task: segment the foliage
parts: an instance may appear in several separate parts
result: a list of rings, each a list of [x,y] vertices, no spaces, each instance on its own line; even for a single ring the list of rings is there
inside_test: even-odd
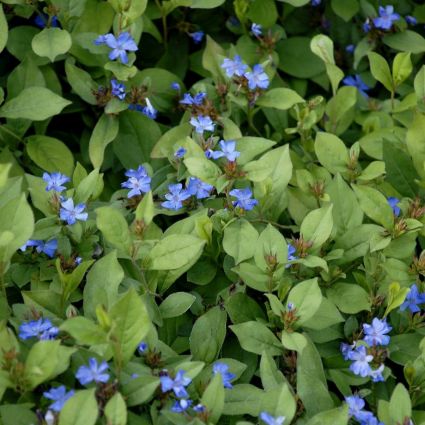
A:
[[[82,425],[253,424],[346,425],[350,423],[396,425],[425,424],[425,283],[425,204],[425,72],[424,5],[415,0],[249,0],[1,0],[0,5],[0,144],[0,425]]]

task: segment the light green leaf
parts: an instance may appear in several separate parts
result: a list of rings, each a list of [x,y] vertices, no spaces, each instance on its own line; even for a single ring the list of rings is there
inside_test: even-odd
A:
[[[223,241],[223,248],[226,253],[235,259],[235,264],[238,264],[243,261],[252,257],[254,254],[258,237],[258,233],[254,227],[245,219],[240,219],[225,227]]]
[[[156,270],[173,270],[185,266],[201,255],[205,244],[205,240],[202,240],[195,236],[187,234],[174,235],[166,236],[156,244],[150,253],[151,264],[149,269]]]
[[[275,108],[281,110],[287,110],[296,104],[305,102],[306,101],[293,90],[286,88],[276,88],[270,90],[266,92],[256,101],[256,105],[260,106],[267,107]]]
[[[329,206],[317,209],[310,212],[304,219],[301,225],[300,232],[306,242],[307,241],[312,243],[311,249],[315,250],[321,246],[326,242],[332,233],[333,223],[332,213],[333,205],[329,205]]]
[[[0,109],[0,117],[15,119],[20,118],[35,121],[41,121],[58,114],[67,106],[71,104],[71,102],[59,96],[48,89],[43,87],[27,87],[18,96],[6,102]]]
[[[322,132],[317,132],[316,138],[314,146],[316,154],[321,164],[329,171],[334,174],[347,172],[347,166],[349,162],[349,156],[347,148],[342,140],[333,134]]]
[[[201,403],[208,409],[209,415],[209,420],[214,424],[218,423],[218,421],[223,411],[224,406],[225,394],[222,378],[220,373],[217,373],[210,382],[204,392],[201,399]]]
[[[71,176],[74,166],[74,159],[71,151],[64,143],[57,139],[52,137],[41,135],[34,135],[27,138],[27,152],[31,159],[41,168],[49,172],[61,172],[66,175]]]
[[[65,404],[60,413],[58,425],[95,425],[98,415],[98,407],[95,395],[95,388],[91,389],[77,391]]]
[[[264,324],[254,321],[249,321],[247,322],[230,326],[230,328],[236,335],[242,348],[247,351],[257,354],[261,354],[265,351],[268,351],[270,355],[275,356],[282,354],[282,346],[280,342],[271,330]]]
[[[122,395],[118,392],[110,398],[105,407],[104,413],[109,425],[127,425],[127,407]]]
[[[179,316],[185,313],[191,306],[195,302],[196,298],[194,295],[188,293],[182,292],[176,292],[171,294],[160,304],[159,309],[160,313],[163,318],[170,318]]]
[[[322,294],[317,281],[317,277],[297,284],[290,292],[288,296],[287,302],[293,304],[296,310],[296,314],[299,318],[297,324],[301,325],[313,317],[318,310],[322,301]]]
[[[352,284],[340,282],[332,285],[332,287],[328,289],[326,293],[329,299],[335,303],[335,304],[341,312],[349,314],[355,314],[361,311],[370,311],[371,305],[371,301],[369,296],[363,288],[357,284]]]
[[[0,53],[2,52],[7,43],[8,37],[8,26],[6,18],[4,14],[3,8],[0,4]]]
[[[372,74],[377,81],[381,82],[388,91],[393,92],[394,90],[393,82],[391,72],[388,64],[384,58],[380,55],[374,52],[369,52],[368,55],[369,60]]]
[[[72,39],[70,35],[66,30],[54,27],[45,28],[33,38],[32,43],[32,48],[35,53],[39,56],[44,57],[48,57],[52,63],[58,55],[65,54],[71,48],[72,44]]]

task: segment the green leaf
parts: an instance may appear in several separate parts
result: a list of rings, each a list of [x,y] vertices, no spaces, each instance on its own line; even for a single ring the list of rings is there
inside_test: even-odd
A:
[[[225,393],[225,404],[223,412],[226,415],[242,415],[247,414],[256,417],[258,417],[261,411],[261,405],[265,393],[255,386],[247,384],[240,384],[234,386],[232,390]]]
[[[325,128],[327,132],[337,135],[343,134],[353,122],[355,115],[355,106],[357,102],[357,88],[349,86],[345,86],[337,90],[336,95],[329,100],[326,106],[326,114],[328,118],[325,122]],[[336,161],[335,166],[338,167],[341,165],[338,161],[338,155],[332,152],[329,160],[325,163],[331,166],[333,165],[333,161]],[[322,158],[325,162],[327,158],[322,155]],[[338,141],[336,144],[341,145]],[[318,133],[319,136],[322,133]]]
[[[87,275],[86,282],[84,289],[84,295],[83,299],[85,316],[95,318],[96,316],[95,310],[98,305],[103,305],[108,309],[115,302],[118,297],[118,288],[124,277],[124,273],[122,268],[117,259],[117,255],[116,251],[112,251],[97,261]]]
[[[113,246],[125,253],[129,254],[132,243],[130,234],[127,222],[119,211],[109,206],[107,206],[96,209],[97,218],[96,223],[98,228],[102,233],[107,241]]]
[[[303,103],[306,101],[293,90],[286,88],[276,88],[268,91],[263,94],[259,98],[256,102],[256,105],[259,106],[275,108],[281,110],[288,110],[293,106],[298,103]]]
[[[44,57],[48,57],[52,63],[58,55],[65,54],[71,48],[72,44],[72,39],[70,35],[66,30],[54,27],[45,28],[33,38],[32,43],[32,48],[35,53],[39,56]]]
[[[185,266],[201,256],[206,241],[202,240],[195,236],[187,234],[174,235],[166,236],[156,244],[149,254],[151,262],[150,267],[151,270],[173,270]]]
[[[297,284],[290,292],[288,296],[287,302],[293,304],[296,310],[296,314],[299,318],[297,324],[301,325],[315,315],[319,308],[322,300],[322,294],[318,285],[317,278],[314,278]]]
[[[96,168],[81,180],[76,189],[75,196],[75,202],[81,202],[85,203],[91,199],[89,198],[95,198],[102,191],[103,187],[103,174],[99,174],[99,170],[100,169]]]
[[[98,415],[98,407],[95,395],[95,388],[91,389],[77,391],[65,404],[60,413],[58,425],[95,425]]]
[[[313,317],[303,323],[303,327],[315,330],[322,331],[331,327],[337,324],[345,321],[344,317],[340,313],[334,303],[325,297],[322,298],[320,305],[318,309],[315,313]]]
[[[425,65],[423,65],[420,70],[415,77],[414,82],[414,87],[417,98],[418,102],[419,101],[425,102]]]
[[[352,186],[359,201],[360,206],[366,215],[373,220],[383,226],[388,230],[392,229],[394,225],[394,217],[392,209],[389,205],[384,195],[377,190],[367,186],[353,185]]]
[[[329,299],[335,303],[335,304],[341,312],[349,314],[355,314],[361,311],[370,311],[371,305],[370,297],[364,289],[359,285],[340,282],[332,285],[332,287],[328,289],[326,293]]]
[[[5,46],[6,46],[8,38],[8,24],[6,18],[4,14],[3,8],[4,7],[0,6],[0,53],[3,51]]]
[[[308,339],[308,343],[301,353],[297,357],[297,393],[301,399],[309,416],[314,415],[325,410],[332,409],[334,405],[332,398],[328,390],[322,363],[320,356],[314,344]]]
[[[394,83],[396,87],[403,83],[410,75],[413,69],[413,65],[411,59],[411,53],[398,53],[395,57],[393,62],[392,69],[392,76]]]
[[[314,146],[316,154],[321,164],[329,171],[334,174],[347,172],[347,166],[349,162],[349,153],[343,141],[333,134],[322,132],[317,132],[316,138]]]
[[[208,35],[206,37],[206,46],[203,53],[202,58],[202,64],[203,68],[211,73],[213,77],[218,78],[222,75],[221,62],[222,62],[221,58],[226,56],[224,49],[217,43]]]
[[[294,397],[292,389],[289,386],[287,382],[283,382],[277,387],[273,388],[265,393],[262,401],[261,406],[262,411],[265,411],[276,417],[282,416],[285,417],[285,421],[291,422],[294,416],[297,409],[297,404]]]
[[[285,239],[280,232],[276,229],[269,223],[260,235],[256,244],[256,247],[254,257],[256,265],[264,270],[266,270],[268,266],[266,259],[266,256],[274,256],[278,264],[286,264],[287,260],[287,244]]]
[[[27,87],[18,96],[6,102],[0,109],[0,117],[15,119],[19,118],[32,120],[35,121],[41,121],[58,114],[67,106],[71,104],[71,102],[59,96],[48,89],[43,87]]]
[[[143,375],[133,379],[131,379],[122,386],[122,392],[125,398],[126,398],[126,402],[129,407],[143,404],[150,400],[154,394],[160,383],[159,377],[148,375]]]
[[[275,388],[279,387],[282,383],[287,382],[282,372],[278,368],[275,361],[268,351],[264,351],[261,356],[260,365],[260,374],[261,380],[263,387],[266,391]]]
[[[226,0],[192,0],[192,2],[190,8],[208,9],[212,9],[218,7],[223,4]]]
[[[66,175],[71,176],[74,166],[74,159],[71,151],[64,143],[57,139],[52,137],[41,135],[28,136],[27,142],[27,152],[31,159],[41,168],[49,172],[61,172]]]
[[[223,248],[226,253],[234,258],[235,264],[239,264],[241,262],[252,257],[254,254],[258,237],[258,233],[254,227],[249,222],[244,219],[239,219],[227,226],[224,231],[223,244]]]
[[[242,323],[247,321],[259,319],[265,319],[263,311],[259,305],[250,297],[243,293],[238,292],[232,295],[226,300],[225,307],[228,314],[231,320],[234,324]]]
[[[135,214],[136,220],[143,220],[144,226],[149,226],[151,223],[155,214],[155,205],[154,207],[152,192],[150,191],[144,195],[142,200],[137,206]]]
[[[337,174],[331,182],[330,182],[326,188],[326,192],[330,197],[333,207],[332,212],[334,224],[336,226],[338,235],[342,235],[348,230],[356,227],[362,225],[364,213],[361,209],[354,193],[349,186],[343,179],[340,174]]]
[[[179,316],[185,313],[192,305],[195,302],[196,298],[194,295],[188,293],[182,292],[176,292],[171,294],[163,301],[159,307],[159,310],[163,318],[170,318]]]
[[[216,181],[218,177],[222,174],[220,168],[216,164],[209,160],[205,157],[192,157],[184,159],[184,163],[188,170],[191,175],[196,177],[209,184],[216,185]]]
[[[291,332],[283,331],[282,334],[282,344],[285,348],[289,350],[296,351],[297,353],[301,353],[306,346],[307,345],[307,341],[306,337],[302,334],[297,332]]]
[[[416,180],[419,180],[419,176],[416,171],[411,157],[405,152],[395,147],[392,143],[387,143],[383,152],[386,171],[386,179],[401,195],[409,197],[413,199],[416,197],[418,190]]]
[[[223,411],[224,406],[225,394],[222,378],[220,373],[217,373],[210,382],[204,392],[201,399],[201,403],[207,408],[209,413],[208,420],[214,424],[218,423],[218,421]]]
[[[401,288],[399,282],[394,282],[389,285],[388,292],[387,307],[385,311],[384,316],[385,317],[393,310],[397,308],[404,302],[409,291],[409,288]]]
[[[311,249],[314,250],[323,245],[328,239],[332,233],[333,223],[332,213],[333,205],[329,205],[329,206],[317,209],[310,212],[304,219],[301,225],[300,232],[306,242],[307,241],[312,243]]]
[[[247,137],[240,137],[236,138],[236,150],[242,154],[238,157],[237,161],[239,165],[243,165],[250,161],[255,157],[270,149],[270,148],[277,143],[265,138],[259,137],[245,136]]]
[[[280,342],[271,330],[263,324],[255,321],[249,321],[247,322],[230,326],[230,328],[236,335],[242,348],[246,351],[260,355],[264,351],[268,351],[271,356],[276,356],[282,354],[282,346]]]
[[[412,414],[412,405],[409,393],[403,385],[404,384],[399,383],[395,388],[391,396],[389,407],[389,413],[391,420],[391,424],[395,425],[399,423],[405,423],[409,422],[408,419],[410,419]]]
[[[278,66],[278,68],[292,76],[299,78],[309,78],[317,76],[325,71],[325,66],[321,59],[312,52],[310,48],[310,37],[291,37],[280,41],[276,49],[280,59]],[[305,4],[309,2],[309,0],[290,0],[292,1],[285,0],[289,3],[300,3]]]
[[[360,6],[358,0],[351,0],[348,2],[345,0],[331,0],[331,6],[334,12],[344,20],[344,21],[348,22],[360,11]]]
[[[217,358],[224,342],[226,334],[226,329],[227,313],[217,306],[210,309],[196,320],[191,331],[189,340],[190,346],[190,350],[194,360],[199,360],[210,363]]]
[[[178,149],[180,140],[185,140],[191,133],[193,128],[190,123],[187,122],[174,127],[173,127],[164,133],[159,139],[153,148],[151,154],[151,158],[165,158],[173,154]]]
[[[113,305],[109,312],[109,316],[113,323],[113,327],[111,331],[111,340],[120,347],[119,356],[116,360],[125,364],[130,360],[139,344],[146,336],[151,328],[151,324],[147,310],[145,305],[141,298],[137,293],[133,287]]]
[[[406,136],[406,142],[407,148],[413,161],[416,170],[423,180],[425,177],[425,115],[420,113],[416,113],[411,124],[409,126]]]
[[[79,316],[66,320],[60,327],[61,330],[68,333],[76,340],[78,344],[87,345],[92,345],[103,344],[107,342],[107,335],[101,327],[90,320],[81,316]]]
[[[104,413],[107,421],[108,421],[108,425],[127,425],[127,407],[122,395],[118,392],[110,398],[105,407]]]
[[[74,92],[80,96],[84,101],[92,105],[96,105],[97,101],[95,96],[93,92],[98,91],[98,84],[94,81],[89,73],[78,67],[74,64],[72,59],[67,59],[65,62],[65,71],[68,83],[70,84]]]
[[[405,30],[397,33],[385,35],[382,39],[385,44],[390,47],[396,50],[417,54],[425,52],[425,39],[418,32],[409,30]]]
[[[94,168],[100,168],[103,162],[104,156],[104,152],[107,146],[114,140],[118,133],[119,129],[119,121],[116,117],[103,114],[100,118],[96,125],[90,138],[89,145],[89,156]]]
[[[388,64],[386,60],[380,55],[374,52],[369,52],[368,55],[369,60],[372,74],[376,80],[383,84],[388,91],[393,92],[394,90],[393,82],[391,72]]]
[[[30,238],[34,230],[34,216],[31,208],[26,199],[24,194],[21,195],[0,206],[0,217],[2,218],[0,221],[0,263],[3,263],[2,268],[7,269],[5,265],[10,259],[17,249],[27,242]]]
[[[347,425],[349,420],[348,408],[348,404],[344,404],[343,406],[338,408],[321,412],[312,417],[305,425]]]

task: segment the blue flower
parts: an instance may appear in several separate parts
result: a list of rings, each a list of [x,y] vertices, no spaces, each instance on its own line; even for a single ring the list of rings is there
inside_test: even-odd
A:
[[[109,59],[112,60],[119,58],[123,64],[127,64],[128,60],[127,51],[137,51],[138,48],[134,40],[129,32],[122,32],[117,38],[111,33],[99,36],[94,42],[97,45],[106,44],[111,50],[109,54]]]
[[[373,370],[370,371],[369,376],[370,377],[371,377],[373,382],[383,382],[384,380],[382,373],[385,367],[384,364],[381,364],[377,369]]]
[[[39,14],[35,17],[34,22],[37,26],[41,28],[45,28],[49,18],[49,15],[42,13],[41,15]],[[50,21],[50,27],[59,27],[59,24],[57,16],[53,16]]]
[[[258,37],[262,35],[262,27],[261,25],[256,23],[252,23],[251,27],[251,31],[254,36]]]
[[[321,0],[311,0],[311,5],[314,7],[316,7],[320,5],[321,4]]]
[[[53,258],[57,249],[58,242],[57,239],[52,239],[46,242],[45,242],[41,240],[29,240],[21,247],[20,248],[21,251],[25,251],[27,247],[36,247],[36,251],[39,253],[44,253],[50,257],[51,258]]]
[[[197,44],[201,43],[205,35],[203,31],[197,31],[193,33],[189,33],[189,35],[193,40],[195,44]]]
[[[353,76],[348,76],[343,79],[343,84],[350,86],[356,87],[362,95],[363,96],[367,98],[368,96],[366,92],[366,91],[370,89],[363,81],[360,76],[361,75],[357,75]]]
[[[270,425],[283,425],[285,420],[285,418],[284,416],[274,417],[270,414],[266,412],[261,412],[260,414],[260,418],[265,424]]]
[[[400,309],[402,311],[406,311],[404,310],[408,309],[413,313],[420,312],[421,308],[417,305],[425,303],[425,293],[420,293],[416,284],[413,284],[410,289],[410,290],[407,295],[405,301],[401,304]]]
[[[181,147],[180,146],[174,154],[174,157],[179,159],[183,158],[187,151],[185,148]]]
[[[352,345],[344,343],[341,343],[340,348],[340,350],[343,356],[344,360],[349,360],[350,358],[350,354],[353,350],[355,347],[356,343],[354,342]]]
[[[83,212],[86,207],[85,203],[80,203],[74,206],[74,202],[72,198],[67,199],[61,202],[60,215],[60,219],[67,222],[68,226],[74,224],[78,220],[82,221],[86,221],[88,217],[88,212]]]
[[[365,406],[365,402],[360,396],[356,395],[352,396],[345,397],[345,400],[348,405],[349,409],[349,416],[357,419],[358,416]]]
[[[50,320],[46,318],[40,318],[40,319],[32,321],[22,323],[19,327],[19,339],[26,340],[34,337],[40,340],[48,340],[55,339],[59,332],[59,330],[57,327],[53,326]]]
[[[207,95],[205,92],[198,92],[193,98],[190,93],[186,93],[183,95],[183,99],[178,103],[185,105],[194,105],[198,106],[202,105],[202,104],[204,100]]]
[[[390,30],[394,22],[400,19],[400,15],[396,13],[394,13],[394,7],[391,5],[389,5],[384,7],[380,6],[378,10],[379,14],[379,17],[374,18],[373,21],[375,27],[384,30]]]
[[[198,413],[201,413],[205,411],[206,410],[205,406],[200,403],[199,403],[193,407],[193,410]]]
[[[295,307],[294,303],[290,302],[286,304],[288,305],[286,306],[288,311],[292,311],[296,308]]]
[[[417,24],[417,19],[415,17],[408,15],[405,18],[405,19],[407,23],[408,24],[413,26]]]
[[[76,266],[77,265],[81,264],[82,260],[83,259],[79,256],[77,256],[74,261],[75,261]]]
[[[225,58],[222,63],[221,66],[222,69],[225,70],[226,74],[229,78],[233,77],[235,75],[240,77],[243,76],[248,67],[242,60],[240,56],[239,55],[235,55],[233,59]]]
[[[220,149],[222,150],[216,151],[211,151],[210,150],[206,157],[211,157],[214,159],[218,159],[222,157],[226,157],[230,162],[234,162],[240,156],[240,152],[236,150],[236,143],[234,140],[230,140],[226,141],[223,140],[219,142]]]
[[[140,165],[137,170],[132,169],[128,170],[125,174],[128,178],[128,180],[122,183],[121,182],[121,186],[128,189],[131,189],[127,195],[128,199],[129,198],[139,195],[142,195],[142,193],[146,193],[150,191],[150,187],[151,179],[148,175],[146,169]]]
[[[182,202],[189,198],[192,195],[188,191],[183,189],[182,184],[178,183],[179,184],[173,184],[168,186],[169,192],[164,197],[168,200],[161,203],[161,205],[165,208],[173,210],[180,210],[183,206]]]
[[[196,117],[192,117],[190,121],[190,123],[194,128],[195,126],[195,131],[199,134],[203,134],[204,131],[214,131],[215,125],[209,116],[198,115],[200,116]]]
[[[45,182],[47,183],[46,187],[46,191],[50,191],[53,190],[60,193],[61,192],[65,190],[66,188],[64,184],[70,181],[70,178],[65,175],[64,175],[59,172],[55,172],[50,174],[46,172],[44,172],[42,177]]]
[[[393,211],[393,214],[397,217],[400,215],[401,211],[400,207],[397,206],[397,205],[400,201],[400,200],[394,197],[388,197],[387,200],[388,204],[389,204]]]
[[[388,345],[390,340],[390,336],[385,335],[392,330],[392,327],[387,324],[386,319],[381,320],[377,318],[374,318],[371,325],[367,324],[363,324],[363,330],[365,334],[364,340],[367,344],[371,345]]]
[[[171,87],[171,89],[178,91],[181,89],[179,83],[175,82],[173,82],[170,87]]]
[[[145,100],[146,106],[142,108],[141,112],[146,116],[151,119],[156,119],[158,112],[153,106],[148,98],[145,98]]]
[[[353,53],[355,49],[355,45],[354,44],[350,44],[345,47],[345,51],[348,53]]]
[[[299,259],[298,258],[298,257],[294,255],[296,251],[296,249],[293,245],[289,243],[288,246],[288,248],[287,261],[291,261]],[[287,268],[291,266],[290,264],[287,264],[286,267]]]
[[[201,180],[195,177],[190,177],[189,182],[186,189],[189,194],[193,196],[196,196],[197,199],[202,199],[206,198],[210,196],[210,192],[215,188],[211,185],[201,181]]]
[[[126,96],[125,88],[126,90],[126,88],[124,84],[123,83],[119,83],[116,79],[112,79],[111,82],[111,94],[121,100],[124,100]]]
[[[364,32],[366,33],[370,32],[371,28],[372,28],[371,25],[370,20],[368,17],[364,23],[363,23],[362,27]]]
[[[176,400],[171,408],[171,411],[175,413],[181,413],[186,411],[192,404],[193,403],[192,400],[188,399],[179,399],[181,400]]]
[[[145,342],[141,342],[138,347],[138,350],[140,354],[144,354],[146,352],[148,348],[148,344]]]
[[[185,388],[192,382],[192,379],[184,376],[186,372],[180,369],[173,380],[169,375],[164,376],[160,376],[161,391],[164,393],[169,391],[173,391],[176,397],[181,398],[188,397],[188,394]]]
[[[86,385],[92,382],[100,383],[99,382],[105,383],[109,381],[110,375],[107,373],[103,373],[108,370],[109,367],[106,361],[101,362],[103,363],[98,364],[96,358],[89,358],[89,366],[84,365],[79,367],[76,374],[76,377],[82,385]]]
[[[354,362],[350,365],[350,369],[355,375],[359,375],[362,377],[368,377],[371,371],[371,368],[369,364],[373,359],[372,355],[367,354],[366,347],[362,345],[348,353],[348,359]]]
[[[49,404],[49,408],[56,412],[61,411],[66,401],[74,395],[74,389],[67,392],[65,386],[61,385],[61,386],[55,388],[51,388],[50,390],[43,393],[43,396],[48,399],[54,401],[50,406]]]
[[[223,386],[230,389],[233,388],[231,381],[233,379],[237,376],[229,371],[229,368],[227,364],[218,362],[213,365],[213,374],[214,376],[218,374],[220,374],[222,378]]]
[[[248,79],[248,86],[251,91],[257,88],[263,89],[267,89],[270,83],[268,75],[264,71],[263,67],[259,64],[253,65],[252,72],[247,72],[243,75]]]
[[[244,210],[248,211],[253,209],[258,203],[257,199],[252,199],[252,193],[251,188],[247,187],[243,189],[234,189],[228,193],[230,194],[230,195],[237,198],[237,200],[232,202],[234,207],[238,207]]]

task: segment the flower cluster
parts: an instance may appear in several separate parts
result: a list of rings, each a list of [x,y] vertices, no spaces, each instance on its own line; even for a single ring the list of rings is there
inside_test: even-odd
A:
[[[394,12],[394,6],[390,5],[385,6],[379,6],[378,11],[378,16],[371,19],[367,18],[363,25],[363,31],[366,33],[370,32],[373,28],[384,31],[388,31],[392,29],[394,23],[400,19],[400,15]]]
[[[252,193],[251,188],[247,187],[242,189],[234,189],[229,192],[231,196],[236,198],[236,200],[232,202],[234,207],[246,211],[250,211],[258,204],[258,200],[252,198]]]
[[[390,338],[388,334],[393,328],[387,324],[385,319],[374,318],[371,324],[363,324],[363,331],[365,335],[361,343],[355,342],[351,345],[345,343],[341,344],[341,351],[345,360],[351,360],[350,370],[356,375],[363,377],[370,377],[373,382],[385,381],[382,373],[384,369],[384,364],[380,362],[386,351],[381,348],[389,344]],[[378,366],[372,370],[371,364]]]
[[[59,213],[60,219],[64,221],[69,225],[75,224],[77,220],[82,221],[86,221],[88,217],[88,213],[84,211],[86,207],[85,203],[80,203],[74,206],[74,202],[72,198],[62,199],[61,203],[61,207]]]
[[[59,172],[54,172],[50,174],[46,172],[44,172],[42,177],[45,182],[47,183],[46,187],[46,191],[54,191],[60,193],[65,190],[67,189],[64,185],[63,187],[64,184],[70,181],[70,179],[68,176],[64,175]]]
[[[19,339],[26,340],[32,338],[36,338],[40,340],[50,340],[55,339],[59,332],[58,328],[54,326],[48,318],[40,318],[40,319],[27,322],[23,322],[19,327]]]
[[[267,89],[270,83],[269,78],[261,64],[255,64],[250,71],[247,70],[248,66],[244,63],[239,55],[235,55],[233,59],[225,58],[222,63],[221,67],[229,78],[234,78],[236,83],[242,86],[247,86],[250,91]],[[258,28],[254,26],[254,31],[258,32]]]
[[[221,150],[215,151],[209,149],[205,152],[206,158],[218,159],[224,157],[230,162],[234,162],[240,156],[240,152],[236,150],[236,142],[232,140],[225,141],[221,140],[219,143]]]
[[[90,358],[88,366],[84,365],[80,366],[75,375],[81,385],[86,385],[92,382],[99,383],[105,383],[109,381],[110,375],[106,371],[110,368],[105,360],[99,364],[95,358]]]
[[[111,50],[108,56],[111,61],[118,59],[118,57],[123,64],[128,64],[128,57],[127,52],[133,52],[138,50],[137,45],[129,32],[122,32],[116,37],[110,33],[103,35],[101,35],[93,42],[97,45],[104,45],[108,46]]]
[[[131,169],[125,172],[125,176],[127,176],[128,180],[122,183],[121,182],[121,186],[130,190],[127,195],[128,198],[133,198],[131,197],[139,196],[150,191],[150,187],[151,179],[147,173],[146,169],[140,165],[137,170]]]
[[[180,210],[183,206],[183,202],[193,196],[198,200],[203,199],[209,197],[211,192],[214,188],[212,185],[206,183],[195,177],[190,177],[187,185],[186,189],[183,189],[183,185],[180,183],[168,185],[169,192],[165,195],[166,201],[162,202],[161,204],[164,208],[174,210]]]
[[[37,253],[43,253],[47,255],[48,257],[53,258],[55,255],[57,249],[58,243],[57,239],[52,239],[50,240],[45,242],[41,240],[28,240],[24,245],[20,247],[20,250],[24,252],[26,251],[27,247],[35,247]]]
[[[350,396],[344,398],[349,407],[349,416],[353,418],[358,421],[362,425],[385,425],[381,422],[379,422],[372,412],[364,410],[365,405],[365,401],[358,395]]]

